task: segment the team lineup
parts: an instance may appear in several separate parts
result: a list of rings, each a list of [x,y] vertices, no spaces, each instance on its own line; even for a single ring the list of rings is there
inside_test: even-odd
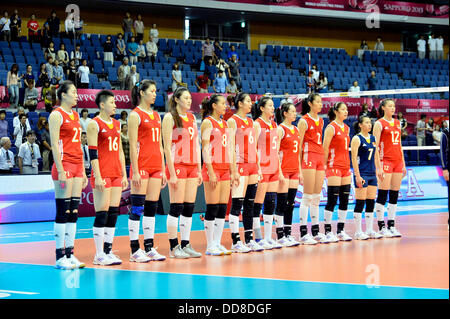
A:
[[[112,118],[116,112],[113,92],[104,90],[99,92],[95,99],[100,112],[86,128],[92,171],[90,181],[92,186],[96,216],[94,221],[93,232],[96,252],[93,264],[105,266],[122,264],[121,259],[112,252],[112,248],[122,190],[131,187],[131,208],[128,220],[130,247],[130,262],[164,261],[167,257],[159,254],[154,242],[155,220],[161,188],[168,186],[170,201],[167,229],[171,258],[198,258],[202,256],[189,242],[197,189],[203,182],[206,206],[204,224],[207,246],[206,255],[215,256],[254,252],[295,246],[333,243],[341,241],[376,239],[402,236],[395,226],[398,194],[406,169],[401,142],[401,123],[394,118],[395,102],[391,99],[382,100],[379,107],[379,118],[373,126],[369,117],[360,116],[354,126],[357,134],[350,139],[350,129],[344,122],[348,115],[347,104],[338,101],[328,112],[330,123],[323,131],[322,102],[319,94],[311,94],[302,101],[301,119],[294,126],[297,116],[296,106],[288,102],[275,109],[272,98],[265,96],[253,104],[248,93],[238,93],[234,98],[235,114],[228,113],[227,99],[218,93],[202,101],[202,122],[199,132],[195,116],[190,111],[192,99],[188,89],[180,86],[169,99],[169,109],[163,118],[152,109],[156,96],[156,81],[143,80],[133,87],[131,94],[134,107],[128,118],[130,164],[128,181],[120,132],[120,122]],[[77,90],[71,81],[65,81],[58,87],[57,96],[60,103],[49,116],[49,128],[54,161],[52,176],[55,188],[56,215],[54,225],[56,269],[82,268],[86,265],[74,256],[76,227],[81,191],[89,182],[84,169],[79,116],[72,108],[77,105]],[[353,169],[356,202],[354,210],[355,233],[353,238],[346,233],[345,228],[352,178],[351,165]],[[304,187],[300,207],[300,238],[295,238],[291,233],[295,198],[300,184]],[[319,203],[325,176],[328,185],[323,234],[319,228]],[[232,243],[230,250],[221,244],[230,195],[229,221]],[[337,230],[333,232],[331,221],[336,205],[338,209]],[[143,250],[138,240],[141,218],[144,238]],[[241,213],[245,237],[240,238],[239,225]],[[362,230],[362,214],[364,210],[366,230]],[[387,226],[384,219],[384,211],[387,200]],[[311,221],[310,233],[307,227],[308,211]],[[260,218],[262,210],[264,228],[262,233]],[[372,227],[376,217],[378,232]],[[274,223],[276,239],[271,236]],[[178,226],[182,238],[178,242]]]

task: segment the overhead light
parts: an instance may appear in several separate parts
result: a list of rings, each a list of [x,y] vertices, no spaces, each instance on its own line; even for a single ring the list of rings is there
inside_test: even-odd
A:
[[[241,28],[245,28],[245,22],[243,22],[245,21],[241,22]]]

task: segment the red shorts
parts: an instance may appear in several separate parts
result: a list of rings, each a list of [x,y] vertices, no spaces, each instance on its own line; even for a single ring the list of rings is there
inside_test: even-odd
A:
[[[231,179],[230,174],[230,170],[228,169],[217,169],[213,168],[213,169],[218,181],[228,181]],[[208,182],[209,180],[209,175],[206,166],[203,166],[202,173],[203,180],[204,182]]]
[[[151,168],[149,169],[139,169],[139,171],[141,179],[147,179],[151,178],[162,179],[162,172],[161,168]],[[130,168],[129,175],[131,179],[133,175],[132,168],[130,165]]]
[[[299,171],[290,172],[284,171],[282,171],[284,178],[290,180],[299,180]]]
[[[246,176],[257,175],[258,173],[258,168],[257,163],[237,163],[237,167],[239,175],[242,176]]]
[[[381,163],[384,173],[402,173],[403,171],[403,161],[401,160],[397,161],[393,161],[383,160]]]
[[[321,171],[325,170],[324,156],[323,154],[313,153],[305,153],[307,154],[303,154],[302,167],[302,169],[313,169]]]
[[[104,179],[105,183],[105,188],[118,187],[122,187],[121,180],[122,182],[122,177],[119,177],[107,178],[101,177]],[[90,179],[92,189],[93,188],[95,188],[95,178],[93,175]]]
[[[351,170],[349,169],[331,168],[327,168],[326,171],[326,178],[335,176],[338,177],[346,177],[351,176]]]
[[[192,165],[174,164],[174,168],[176,173],[177,178],[181,179],[196,178],[198,177],[198,166],[196,165]],[[170,179],[170,173],[167,165],[166,168],[166,173],[167,179]]]
[[[85,171],[84,165],[83,163],[77,164],[70,163],[68,162],[62,161],[63,168],[66,175],[66,178],[76,178],[74,177],[82,178]],[[57,181],[58,179],[58,174],[55,162],[52,167],[51,176],[52,176],[52,180]]]
[[[262,180],[259,181],[262,183],[266,183],[279,181],[279,170],[277,170],[277,172],[273,174],[262,174],[263,177]]]

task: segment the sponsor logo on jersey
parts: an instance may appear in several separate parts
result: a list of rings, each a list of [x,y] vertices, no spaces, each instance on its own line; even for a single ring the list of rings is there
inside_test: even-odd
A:
[[[149,122],[149,120],[145,119],[144,123],[145,122]]]
[[[108,131],[104,129],[103,128],[101,132],[104,133],[106,133]]]

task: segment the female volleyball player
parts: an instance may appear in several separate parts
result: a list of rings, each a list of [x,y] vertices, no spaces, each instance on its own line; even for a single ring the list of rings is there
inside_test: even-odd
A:
[[[374,124],[373,135],[375,136],[376,142],[380,155],[381,167],[384,173],[384,178],[379,184],[378,194],[375,207],[380,233],[385,237],[401,237],[401,233],[395,228],[395,222],[397,203],[399,190],[401,186],[401,182],[406,173],[406,169],[401,141],[401,125],[399,120],[393,118],[395,111],[395,102],[391,99],[385,99],[380,104],[379,111],[380,119]],[[387,200],[388,192],[389,194],[389,202],[387,207],[388,215],[388,228],[386,229],[384,221],[384,207]]]
[[[195,117],[192,113],[188,112],[192,103],[192,98],[190,93],[185,87],[179,87],[175,91],[169,101],[169,112],[164,117],[162,125],[162,133],[164,144],[164,149],[167,165],[166,170],[166,174],[168,178],[170,201],[170,210],[167,220],[167,227],[170,245],[170,257],[177,258],[201,257],[201,253],[194,250],[189,242],[192,222],[192,218],[198,186],[202,184],[202,179],[200,153],[200,148],[198,138],[198,130]],[[178,217],[180,217],[181,245],[178,244],[177,232],[178,224]]]
[[[297,116],[296,107],[291,103],[287,102],[282,104],[276,111],[276,119],[278,127],[279,152],[281,171],[285,179],[280,181],[277,194],[277,206],[275,216],[274,215],[278,243],[284,246],[291,247],[301,244],[291,235],[291,231],[293,212],[297,190],[299,183],[303,183],[303,177],[300,166],[300,159],[299,152],[300,146],[299,142],[300,140],[298,128],[291,123],[295,120]]]
[[[85,172],[83,162],[83,155],[81,147],[81,126],[79,120],[79,115],[72,109],[77,103],[77,89],[71,81],[65,81],[59,85],[57,93],[58,100],[60,101],[60,106],[54,109],[49,118],[49,126],[54,163],[52,169],[52,178],[54,182],[55,189],[56,215],[54,227],[54,233],[56,244],[56,262],[55,267],[61,269],[84,268],[85,264],[77,259],[73,254],[76,230],[76,224],[78,217],[78,210],[80,199],[82,189],[86,187],[88,182]]]
[[[152,80],[144,80],[134,86],[132,92],[132,103],[136,106],[129,116],[128,121],[129,146],[130,154],[131,200],[131,209],[128,222],[131,252],[129,261],[136,262],[147,262],[152,260],[161,261],[167,258],[159,253],[154,246],[155,216],[158,209],[158,202],[160,191],[166,184],[166,177],[164,169],[164,158],[161,137],[161,120],[159,114],[152,109],[156,96],[156,83]],[[142,225],[144,236],[144,251],[140,250],[139,237],[139,230],[140,218],[143,214]]]
[[[224,226],[228,202],[230,194],[230,160],[232,157],[230,153],[228,128],[226,123],[222,118],[226,111],[226,101],[224,96],[218,94],[214,94],[209,98],[205,98],[202,103],[202,115],[203,121],[201,125],[203,164],[202,176],[203,178],[206,207],[205,223],[205,230],[207,242],[207,246],[206,255],[210,255],[219,256],[224,254],[228,255],[233,252],[220,244]]]
[[[265,249],[282,248],[281,244],[272,239],[272,232],[273,216],[275,209],[277,192],[279,184],[279,180],[285,181],[279,166],[278,148],[279,146],[277,129],[277,125],[272,119],[274,115],[274,105],[273,100],[269,97],[262,97],[258,102],[254,104],[252,111],[256,132],[258,156],[260,160],[260,165],[262,177],[258,184],[254,202],[254,212],[253,217],[259,219],[262,205],[264,205],[263,215],[264,221],[264,238],[258,243]],[[254,219],[253,227],[256,229],[260,228],[260,222],[256,223]],[[259,233],[255,230],[255,237]]]
[[[350,191],[351,177],[349,151],[349,145],[350,141],[349,132],[349,128],[344,122],[348,115],[348,110],[346,104],[342,102],[337,102],[329,110],[328,115],[330,123],[325,130],[323,143],[324,153],[324,157],[326,164],[326,174],[328,187],[327,202],[324,213],[325,227],[325,234],[330,242],[347,241],[351,241],[351,237],[345,233],[344,229],[347,213],[348,203]],[[333,212],[338,200],[339,197],[337,236],[332,232],[331,220]]]
[[[236,95],[234,103],[237,112],[228,119],[227,124],[230,130],[230,146],[233,157],[231,162],[232,180],[238,179],[238,183],[232,184],[232,203],[229,216],[229,222],[233,244],[231,248],[233,252],[247,253],[251,251],[260,251],[264,250],[253,238],[253,214],[254,202],[259,174],[259,169],[256,148],[256,135],[253,124],[253,120],[246,115],[251,112],[252,102],[249,94],[241,92]],[[241,208],[244,230],[245,246],[242,242],[239,235],[239,219]],[[258,216],[255,222],[260,223]]]
[[[125,159],[122,147],[120,121],[110,118],[115,114],[116,108],[114,98],[114,94],[110,91],[102,90],[97,95],[95,101],[100,110],[100,114],[91,121],[87,127],[87,135],[91,165],[92,169],[91,178],[91,183],[93,190],[94,206],[96,213],[93,229],[93,233],[96,252],[93,263],[97,265],[112,265],[121,264],[122,262],[116,255],[111,252],[117,218],[119,213],[119,208],[122,190],[128,188],[128,182],[125,164]]]
[[[379,154],[374,136],[370,134],[372,128],[371,119],[367,116],[359,116],[357,123],[355,122],[354,128],[357,133],[352,139],[351,144],[351,157],[354,174],[354,180],[356,204],[354,210],[354,218],[356,229],[354,238],[358,240],[365,240],[369,238],[373,238],[378,239],[383,237],[373,230],[373,215],[375,203],[375,199],[377,192],[377,175],[381,180],[383,172],[380,167],[376,167],[379,163]],[[366,232],[362,232],[362,212],[365,208]]]
[[[320,194],[322,190],[325,172],[324,152],[322,142],[323,120],[319,115],[322,109],[322,101],[319,94],[311,93],[307,98],[303,100],[302,109],[302,117],[298,123],[301,149],[300,147],[302,166],[302,171],[304,179],[303,188],[303,195],[300,208],[300,243],[305,244],[329,243],[327,237],[319,232],[319,214]],[[313,237],[310,236],[307,231],[307,225],[308,207],[310,210],[312,225],[311,230]]]

